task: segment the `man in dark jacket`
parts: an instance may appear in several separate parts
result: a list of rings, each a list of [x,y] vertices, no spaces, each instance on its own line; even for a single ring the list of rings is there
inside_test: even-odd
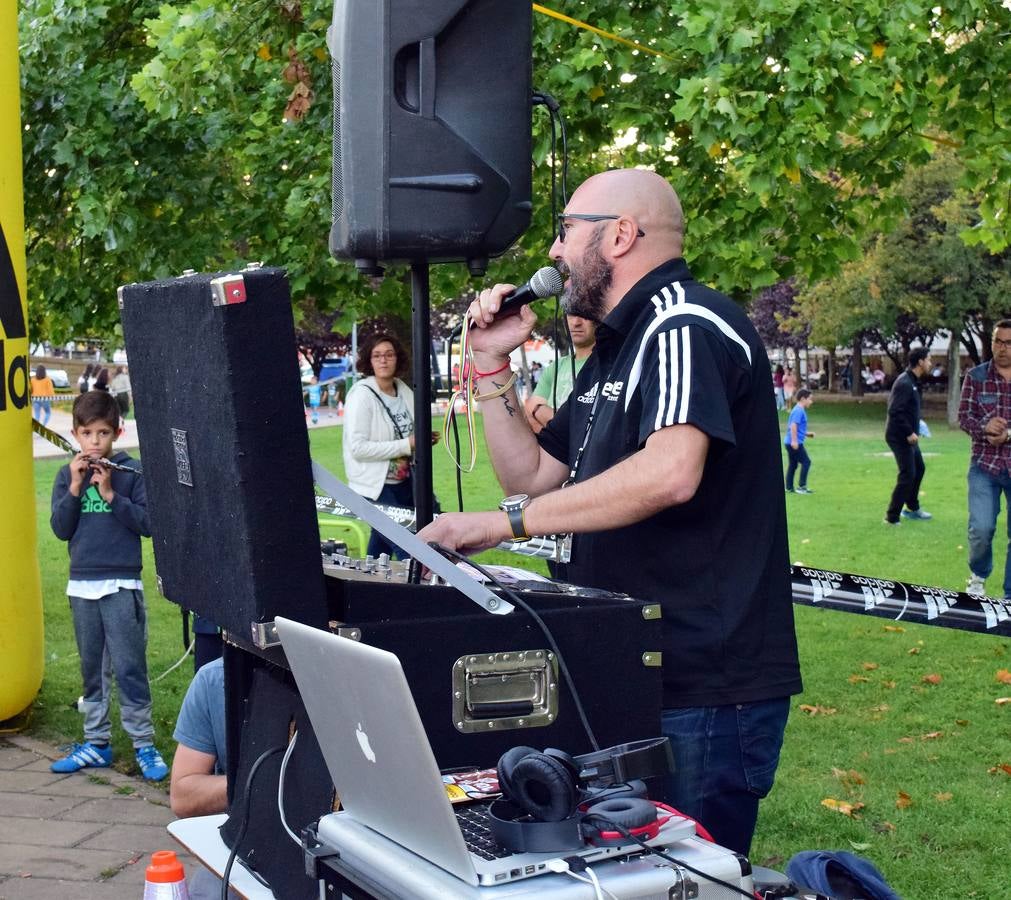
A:
[[[920,485],[925,472],[925,465],[918,445],[921,401],[921,380],[930,372],[932,363],[927,349],[920,347],[909,352],[907,368],[894,382],[889,399],[886,432],[886,440],[898,464],[898,476],[884,520],[885,524],[893,526],[900,524],[900,516],[911,519],[927,520],[932,518],[930,513],[920,508],[918,498]]]

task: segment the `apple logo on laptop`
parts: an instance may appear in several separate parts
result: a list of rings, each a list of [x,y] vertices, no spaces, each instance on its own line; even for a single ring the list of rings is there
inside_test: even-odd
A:
[[[356,737],[363,754],[369,762],[376,763],[376,756],[370,744],[368,735],[362,728],[360,721],[356,728]]]

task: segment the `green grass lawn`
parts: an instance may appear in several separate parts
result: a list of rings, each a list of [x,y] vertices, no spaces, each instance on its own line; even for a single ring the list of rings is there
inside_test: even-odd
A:
[[[780,868],[797,850],[818,848],[851,850],[874,861],[900,894],[908,898],[1009,897],[1006,833],[1011,817],[1011,776],[999,767],[1011,764],[1011,706],[994,702],[1011,694],[1011,685],[999,683],[997,672],[1011,668],[1011,640],[930,626],[896,625],[881,619],[809,607],[795,607],[806,691],[795,700],[775,789],[763,805],[752,855],[754,862]],[[927,467],[921,502],[936,518],[889,529],[881,523],[897,470],[883,439],[883,404],[818,403],[810,409],[813,496],[787,495],[792,560],[796,563],[961,589],[965,583],[965,480],[969,439],[928,417],[934,436],[923,443]],[[46,618],[46,676],[28,727],[39,737],[62,742],[80,736],[80,716],[70,707],[80,692],[76,651],[65,593],[66,549],[48,530],[49,489],[61,461],[35,462],[41,564]],[[179,610],[156,593],[150,543],[145,541],[145,573],[150,621],[149,661],[152,679],[170,667],[182,653]],[[189,660],[153,686],[155,722],[162,751],[172,750],[171,730],[193,667]],[[483,454],[476,473],[464,477],[464,501],[467,509],[490,509],[501,495]],[[312,430],[313,456],[340,475],[340,428]],[[445,510],[457,508],[452,466],[441,445],[434,450],[435,487]],[[125,771],[134,771],[129,746],[115,722],[115,749]],[[507,553],[490,553],[488,560],[545,570],[543,563]],[[997,573],[987,586],[999,593],[1005,550],[995,546]]]

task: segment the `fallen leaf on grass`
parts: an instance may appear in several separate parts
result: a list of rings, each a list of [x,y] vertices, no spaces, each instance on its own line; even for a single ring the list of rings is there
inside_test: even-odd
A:
[[[913,742],[913,738],[909,737],[903,737],[898,739],[899,743],[911,743]]]
[[[844,786],[851,787],[858,785],[862,785],[866,783],[864,777],[854,769],[846,770],[833,767],[832,772],[833,776],[839,780]]]
[[[955,724],[961,727],[966,727],[970,724],[970,720],[960,719],[956,719]]]
[[[837,710],[836,708],[825,707],[820,705],[801,704],[798,708],[801,711],[806,713],[811,716],[822,715],[826,715],[827,716],[836,714]]]
[[[886,704],[882,704],[871,708],[871,712],[877,712],[877,713],[889,711],[890,710],[890,706]]]
[[[1003,772],[1008,775],[1011,775],[1011,765],[1005,763],[989,769],[988,772],[990,774],[996,774],[999,772]]]
[[[886,680],[881,682],[882,687],[889,689],[893,689],[897,686],[897,682],[893,680]]]
[[[913,803],[911,796],[903,791],[899,791],[895,806],[899,809],[905,809],[911,806]]]
[[[999,683],[1007,684],[1011,684],[1011,671],[1004,669],[999,669],[995,677]]]
[[[953,794],[950,792],[940,792],[934,794],[934,798],[939,802],[948,802],[953,798]]]
[[[920,682],[936,685],[940,684],[943,680],[941,674],[932,673],[923,676]]]
[[[848,680],[850,684],[866,683],[870,681],[869,677],[854,674],[854,675],[849,676]]]
[[[1011,697],[1002,697],[995,700],[996,705],[1001,706],[1011,704]]]
[[[944,731],[936,731],[921,735],[921,740],[924,741],[930,740],[934,740],[944,737]]]
[[[921,647],[912,647],[906,652],[910,655],[917,655],[921,653]]]
[[[883,628],[886,632],[904,633],[905,631],[904,627],[898,626],[884,625]]]
[[[895,832],[896,828],[894,824],[884,819],[883,821],[874,823],[872,827],[876,832],[881,833]]]
[[[859,842],[849,841],[850,844],[853,850],[860,852],[868,850],[872,845],[869,843],[863,842]]]
[[[879,664],[871,662],[862,662],[862,668],[866,671],[871,671],[875,670],[879,668]]]
[[[831,810],[835,811],[852,818],[860,818],[856,814],[858,810],[863,808],[864,804],[859,802],[853,803],[832,798],[826,798],[821,801],[821,805]]]

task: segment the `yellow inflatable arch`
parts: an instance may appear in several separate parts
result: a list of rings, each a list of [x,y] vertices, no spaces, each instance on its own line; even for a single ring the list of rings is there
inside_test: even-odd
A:
[[[17,3],[4,0],[0,5],[0,458],[3,462],[4,501],[0,524],[0,722],[11,718],[30,706],[40,687],[43,670],[43,622],[37,554],[28,359],[27,309],[17,31]]]

